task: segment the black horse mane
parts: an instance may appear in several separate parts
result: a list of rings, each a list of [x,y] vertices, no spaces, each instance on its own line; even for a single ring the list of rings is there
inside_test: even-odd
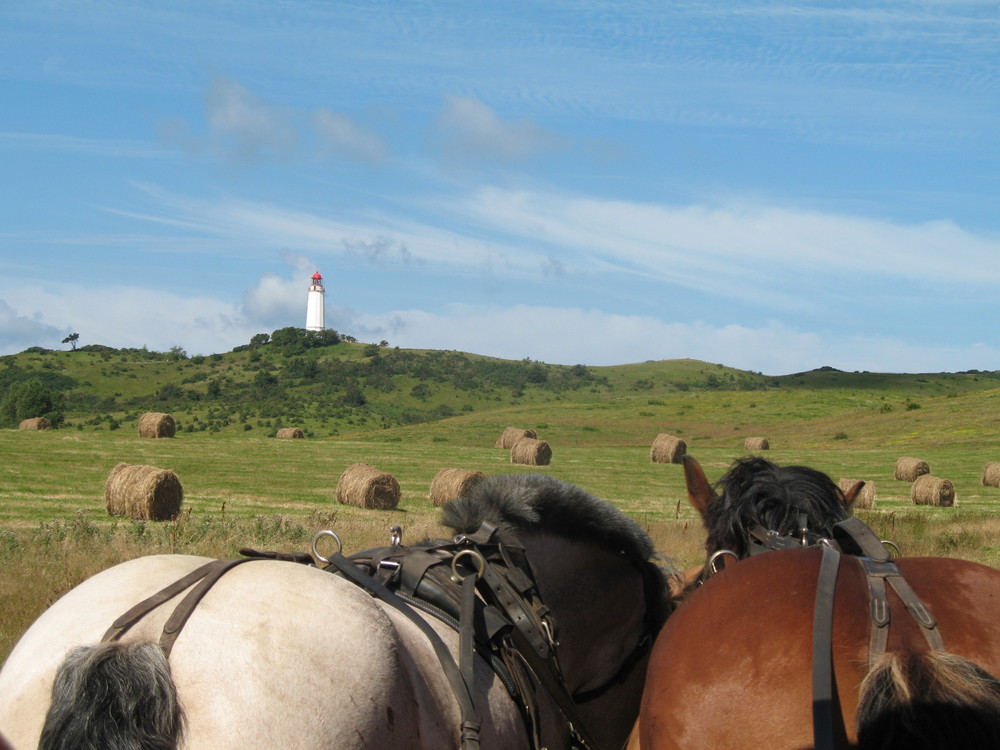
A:
[[[651,538],[637,524],[612,505],[567,482],[542,474],[493,475],[477,484],[463,496],[449,502],[442,508],[442,523],[458,533],[474,533],[484,521],[515,531],[537,530],[587,542],[624,555],[637,565],[643,564],[653,556],[654,548]]]
[[[850,516],[842,491],[826,474],[806,466],[779,466],[761,457],[745,457],[737,460],[715,486],[718,498],[707,506],[705,522],[708,532],[706,547],[709,553],[722,549],[730,550],[741,558],[749,554],[748,529],[758,525],[784,536],[797,535],[799,528],[798,515],[805,512],[809,531],[824,537],[832,536],[834,524]]]

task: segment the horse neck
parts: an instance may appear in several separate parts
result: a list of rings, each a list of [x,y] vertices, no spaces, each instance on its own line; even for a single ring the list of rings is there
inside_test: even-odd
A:
[[[524,533],[521,538],[535,575],[542,600],[551,611],[555,621],[559,660],[567,688],[573,694],[604,687],[615,680],[646,631],[646,607],[643,575],[624,556],[581,542],[554,535]],[[600,747],[621,746],[637,714],[644,679],[645,659],[634,664],[622,682],[579,707],[583,719]]]

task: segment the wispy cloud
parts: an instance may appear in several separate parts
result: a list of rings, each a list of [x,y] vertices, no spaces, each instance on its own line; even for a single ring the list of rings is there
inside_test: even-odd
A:
[[[291,247],[319,258],[354,256],[379,267],[408,268],[431,274],[486,274],[515,281],[591,277],[592,283],[615,285],[634,277],[753,303],[763,309],[790,310],[818,305],[816,278],[826,279],[825,287],[859,279],[886,291],[901,283],[966,285],[979,288],[1000,283],[1000,268],[992,260],[1000,254],[1000,239],[966,230],[949,220],[908,224],[845,214],[756,203],[674,205],[600,199],[572,194],[484,187],[462,196],[443,195],[414,204],[422,218],[404,213],[332,217],[272,204],[225,197],[193,199],[145,186],[157,208],[134,217],[186,228],[251,252],[266,253],[277,247]]]
[[[167,159],[173,155],[167,149],[155,147],[144,141],[82,137],[63,134],[52,134],[17,132],[0,132],[0,148],[37,151],[68,152],[104,157],[139,158]]]

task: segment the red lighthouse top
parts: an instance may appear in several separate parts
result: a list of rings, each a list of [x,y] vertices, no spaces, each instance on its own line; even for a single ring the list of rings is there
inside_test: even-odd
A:
[[[318,271],[313,274],[311,278],[314,280],[322,280],[323,277],[321,275]]]

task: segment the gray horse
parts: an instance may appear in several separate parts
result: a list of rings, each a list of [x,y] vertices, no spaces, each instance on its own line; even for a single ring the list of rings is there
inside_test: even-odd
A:
[[[172,607],[153,609],[115,643],[98,644],[110,624],[126,610],[207,562],[205,558],[177,555],[143,557],[112,567],[81,584],[53,605],[22,636],[0,673],[0,730],[18,748],[37,747],[46,725],[42,747],[183,748],[187,750],[244,750],[249,747],[426,749],[460,748],[463,741],[459,701],[425,632],[409,618],[344,578],[312,566],[267,560],[237,566],[218,580],[192,612],[167,659],[156,644]],[[486,522],[517,535],[555,632],[551,634],[565,691],[575,698],[577,726],[568,726],[564,708],[543,689],[538,690],[537,731],[545,748],[568,748],[583,734],[595,750],[621,746],[636,716],[644,681],[647,644],[670,610],[660,569],[649,562],[654,550],[644,531],[612,506],[569,484],[538,474],[491,477],[445,508],[444,522],[460,534],[470,534]],[[521,709],[492,669],[477,656],[472,690],[481,742],[488,748],[530,748],[533,744]],[[457,659],[460,643],[456,631],[436,618],[421,615]],[[130,719],[107,720],[112,705]]]

